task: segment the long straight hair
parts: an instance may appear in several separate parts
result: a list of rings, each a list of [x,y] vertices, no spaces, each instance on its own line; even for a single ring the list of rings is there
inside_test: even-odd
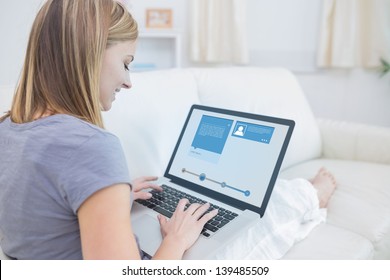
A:
[[[104,51],[109,46],[122,41],[135,41],[138,35],[137,24],[128,11],[121,4],[111,0],[48,0],[39,11],[33,24],[29,39],[23,70],[14,96],[11,109],[1,120],[9,116],[14,123],[24,123],[33,121],[34,116],[41,116],[48,110],[54,114],[58,113],[71,115],[103,128],[99,91],[100,76]]]

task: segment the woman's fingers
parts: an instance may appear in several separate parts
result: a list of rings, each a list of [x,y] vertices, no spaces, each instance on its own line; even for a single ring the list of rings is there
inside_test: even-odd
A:
[[[163,189],[158,185],[154,183],[158,178],[159,177],[153,176],[143,176],[145,177],[140,177],[132,181],[132,188],[134,196],[134,199],[139,199],[146,200],[151,198],[153,196],[148,192],[143,192],[143,190],[149,189],[153,189],[158,191],[162,191]]]
[[[197,221],[200,220],[203,225],[209,220],[211,219],[218,214],[218,210],[216,209],[207,213],[206,213],[210,207],[210,204],[208,203],[202,205],[197,203],[194,203],[188,206],[188,207],[185,211],[185,207],[188,203],[188,201],[186,198],[186,203],[185,205],[183,200],[183,204],[179,204],[177,208],[191,216]]]
[[[159,214],[158,218],[160,225],[161,231],[164,238],[168,236],[174,236],[175,240],[181,241],[179,243],[185,244],[185,248],[188,249],[199,237],[199,235],[205,223],[215,216],[218,211],[214,210],[210,212],[207,212],[210,206],[209,202],[203,205],[196,203],[189,205],[187,204],[189,203],[188,199],[180,199],[175,211],[172,216],[169,220]]]
[[[154,184],[149,182],[143,182],[138,185],[138,190],[149,189],[149,188],[159,191],[163,191],[162,187],[159,185]]]
[[[181,211],[179,212],[184,212],[186,206],[189,202],[188,199],[180,199],[175,211],[175,213]]]
[[[205,224],[214,217],[218,214],[218,210],[216,209],[212,210],[214,211],[209,212],[204,215],[199,220],[200,223],[204,225]]]
[[[203,216],[205,212],[209,209],[210,205],[211,204],[207,203],[202,205],[198,204],[192,204],[187,210],[187,211],[191,209],[192,213],[191,213],[197,221],[198,220]]]
[[[197,203],[192,203],[194,204],[189,205],[186,211],[187,213],[191,215],[195,215],[196,211],[197,213],[200,207],[201,209],[201,205]]]

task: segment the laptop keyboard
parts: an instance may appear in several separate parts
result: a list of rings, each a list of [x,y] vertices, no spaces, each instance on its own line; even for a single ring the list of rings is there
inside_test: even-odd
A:
[[[166,185],[162,185],[163,191],[161,192],[154,190],[150,192],[152,194],[152,198],[145,200],[136,200],[136,202],[141,204],[169,218],[172,216],[180,199],[185,198],[189,199],[189,204],[187,204],[185,210],[191,204],[195,203],[204,204],[208,202],[203,200],[202,200],[186,193],[175,189],[170,187]],[[218,206],[210,203],[210,207],[206,213],[218,208],[218,214],[212,219],[207,222],[204,227],[201,233],[204,237],[209,237],[215,233],[220,229],[231,221],[239,215],[237,214]]]

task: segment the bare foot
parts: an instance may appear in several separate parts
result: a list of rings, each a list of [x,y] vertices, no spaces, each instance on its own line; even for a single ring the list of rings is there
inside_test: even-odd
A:
[[[327,169],[323,168],[321,168],[318,172],[315,177],[310,180],[309,180],[317,191],[317,193],[319,200],[320,208],[325,208],[327,205],[335,189],[336,189],[337,183],[334,177]]]

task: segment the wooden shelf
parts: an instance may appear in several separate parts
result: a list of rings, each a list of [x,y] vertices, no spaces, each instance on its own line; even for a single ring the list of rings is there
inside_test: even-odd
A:
[[[133,71],[142,71],[175,68],[181,67],[181,33],[177,30],[168,30],[146,29],[144,30],[140,30],[137,49],[133,66]]]

